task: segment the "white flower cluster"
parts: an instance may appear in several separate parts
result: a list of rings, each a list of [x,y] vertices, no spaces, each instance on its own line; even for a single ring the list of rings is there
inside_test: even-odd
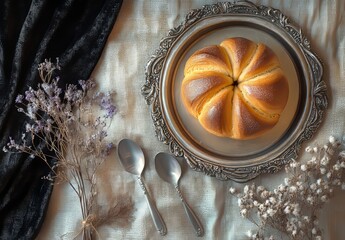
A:
[[[345,153],[344,146],[332,136],[328,138],[328,143],[323,146],[312,147],[308,146],[305,151],[312,155],[310,159],[303,164],[293,160],[285,167],[287,175],[283,183],[271,191],[264,186],[246,185],[241,192],[232,187],[228,191],[238,198],[239,211],[241,216],[248,219],[258,226],[255,232],[248,232],[249,239],[276,239],[273,235],[266,237],[267,233],[277,232],[282,237],[282,233],[287,239],[322,239],[322,232],[319,225],[318,214],[323,205],[332,197],[336,189],[340,189],[345,190],[345,184],[344,180],[345,172]]]

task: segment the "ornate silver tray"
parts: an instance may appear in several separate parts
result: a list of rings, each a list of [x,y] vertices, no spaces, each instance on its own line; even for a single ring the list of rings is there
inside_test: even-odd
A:
[[[158,139],[169,146],[170,151],[176,156],[184,158],[191,168],[222,180],[233,180],[239,182],[245,182],[263,173],[273,173],[277,171],[292,159],[296,158],[303,142],[311,138],[318,128],[327,105],[326,85],[322,79],[323,71],[321,62],[311,50],[309,41],[303,36],[301,30],[290,22],[288,18],[278,10],[270,7],[256,5],[245,0],[233,3],[227,2],[204,6],[200,9],[193,10],[187,14],[183,23],[169,31],[167,36],[162,39],[158,48],[147,64],[146,69],[146,81],[142,88],[142,93],[148,105],[151,105],[151,114]],[[275,51],[289,80],[290,96],[286,107],[278,124],[268,133],[256,139],[243,141],[217,137],[206,132],[193,117],[187,113],[181,102],[180,93],[184,65],[189,56],[196,50],[208,45],[219,44],[223,39],[235,36],[245,37],[258,42],[263,42]]]

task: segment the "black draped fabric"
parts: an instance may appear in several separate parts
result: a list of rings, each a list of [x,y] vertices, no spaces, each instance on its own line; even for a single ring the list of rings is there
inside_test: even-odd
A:
[[[49,58],[53,60],[59,57],[62,70],[59,74],[63,85],[70,83],[75,83],[80,79],[88,79],[100,56],[108,36],[114,24],[123,0],[1,0],[0,5],[0,154],[0,239],[32,239],[36,236],[43,221],[53,187],[50,183],[41,178],[49,173],[49,169],[40,159],[31,159],[26,155],[22,154],[4,153],[2,149],[8,141],[10,136],[19,140],[26,120],[22,114],[17,112],[14,103],[16,96],[24,93],[28,86],[36,86],[39,81],[37,69],[38,64]]]

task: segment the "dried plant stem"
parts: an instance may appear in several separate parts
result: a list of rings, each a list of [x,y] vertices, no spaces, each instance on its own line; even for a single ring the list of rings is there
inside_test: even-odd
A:
[[[97,179],[96,174],[98,169],[114,146],[106,139],[111,120],[116,112],[116,108],[113,104],[111,94],[97,93],[90,97],[90,90],[96,85],[90,80],[86,81],[80,80],[78,85],[67,85],[63,91],[58,85],[59,77],[53,78],[54,69],[60,69],[58,62],[54,64],[47,60],[38,66],[39,74],[42,81],[37,90],[30,87],[24,94],[17,96],[16,103],[23,105],[23,108],[18,107],[18,111],[23,113],[30,119],[20,141],[10,138],[9,142],[3,151],[20,152],[29,154],[31,158],[41,158],[49,167],[52,173],[42,178],[53,182],[67,182],[79,198],[82,220],[82,228],[76,237],[80,236],[86,240],[91,240],[97,231],[96,227],[103,223],[111,222],[110,218],[129,218],[132,206],[130,201],[120,206],[126,212],[115,211],[111,205],[105,213],[101,213],[97,201]],[[103,115],[95,117],[93,111],[95,107],[99,107]]]
[[[279,239],[273,233],[278,233],[281,239],[289,239],[300,240],[309,239],[322,240],[322,231],[319,225],[318,216],[325,203],[333,196],[336,189],[340,189],[345,190],[345,148],[344,143],[330,136],[327,143],[321,146],[307,147],[306,152],[312,155],[310,160],[301,163],[297,162],[293,159],[285,168],[287,175],[282,184],[272,190],[262,186],[256,186],[255,184],[247,185],[240,191],[232,187],[228,191],[238,198],[239,207],[241,216],[247,219],[256,225],[257,229],[253,233],[249,230],[248,237],[253,240],[274,239]]]

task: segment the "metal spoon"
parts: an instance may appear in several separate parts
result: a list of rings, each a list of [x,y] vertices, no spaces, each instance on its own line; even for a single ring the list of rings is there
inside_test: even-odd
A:
[[[146,188],[141,175],[145,165],[145,160],[144,155],[142,150],[136,143],[128,139],[124,139],[119,142],[118,149],[118,153],[121,163],[126,171],[133,174],[137,176],[137,179],[145,195],[153,221],[157,230],[162,236],[166,234],[167,230],[164,222],[156,207],[151,198]]]
[[[203,236],[204,232],[202,225],[197,217],[190,207],[184,199],[181,193],[179,186],[179,180],[182,174],[181,167],[179,163],[172,155],[165,153],[161,152],[156,155],[155,160],[155,166],[159,176],[165,181],[169,183],[173,184],[183,204],[186,213],[196,232],[197,236]]]

